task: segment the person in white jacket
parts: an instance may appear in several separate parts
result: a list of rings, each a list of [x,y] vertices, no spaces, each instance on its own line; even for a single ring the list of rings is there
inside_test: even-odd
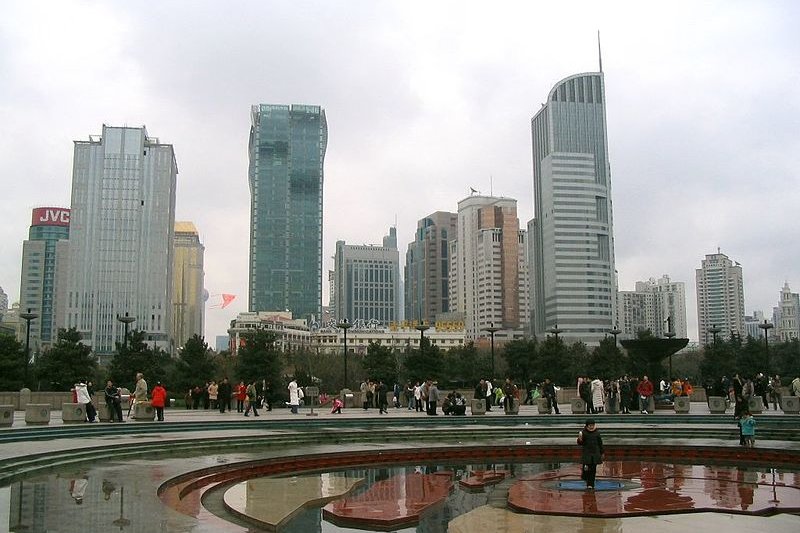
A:
[[[74,385],[77,403],[84,405],[88,421],[93,424],[96,420],[96,411],[91,400],[86,383],[82,381]]]
[[[289,392],[289,404],[291,408],[291,412],[294,414],[298,414],[298,408],[300,403],[298,389],[298,385],[294,377],[289,383],[287,388]]]
[[[591,388],[593,409],[595,413],[603,412],[605,403],[603,382],[599,378],[595,378],[595,379],[591,381]]]

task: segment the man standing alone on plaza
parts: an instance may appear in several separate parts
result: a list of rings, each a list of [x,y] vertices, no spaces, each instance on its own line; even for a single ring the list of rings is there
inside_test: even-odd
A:
[[[555,414],[560,414],[560,413],[557,401],[557,393],[554,385],[549,378],[546,378],[543,388],[542,395],[547,399],[549,406],[549,410],[554,410]]]
[[[439,397],[439,393],[437,383],[430,380],[428,380],[427,399],[427,414],[433,416],[437,415],[437,408]]]

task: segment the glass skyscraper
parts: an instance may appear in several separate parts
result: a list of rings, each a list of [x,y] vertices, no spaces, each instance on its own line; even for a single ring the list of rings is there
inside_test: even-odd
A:
[[[531,278],[533,333],[541,337],[556,326],[562,331],[562,336],[595,344],[613,327],[616,314],[616,290],[610,169],[608,158],[604,80],[602,71],[571,76],[557,83],[548,96],[547,101],[532,119],[534,197],[535,217],[529,224],[533,260]]]
[[[324,109],[318,106],[298,105],[261,105],[252,106],[249,148],[249,181],[251,196],[249,283],[249,312],[290,310],[295,318],[321,317],[323,168],[327,142],[327,125]]]
[[[124,342],[125,325],[117,319],[127,314],[136,319],[129,328],[145,332],[148,344],[172,351],[172,280],[176,187],[178,170],[172,145],[160,143],[158,139],[148,136],[145,128],[103,126],[102,136],[90,136],[89,141],[75,141],[72,185],[66,327],[75,327],[96,354],[107,355],[114,352],[117,342]]]

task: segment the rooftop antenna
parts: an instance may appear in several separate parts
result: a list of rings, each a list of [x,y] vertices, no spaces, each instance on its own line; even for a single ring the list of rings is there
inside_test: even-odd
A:
[[[599,29],[597,32],[598,50],[599,70],[601,74],[603,71],[602,62],[601,43],[600,38],[600,34]]]
[[[493,177],[490,173],[490,196],[493,196]]]

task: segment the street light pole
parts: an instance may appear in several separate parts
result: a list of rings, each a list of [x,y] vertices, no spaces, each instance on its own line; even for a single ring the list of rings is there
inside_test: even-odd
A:
[[[124,316],[117,316],[117,320],[123,323],[125,328],[124,337],[124,347],[127,348],[128,342],[128,337],[129,325],[137,319],[130,316],[127,311]]]
[[[552,328],[547,331],[555,336],[556,343],[557,341],[558,343],[558,338],[559,334],[563,332],[563,330],[558,328],[557,324],[554,324],[553,328]]]
[[[490,326],[482,329],[485,331],[490,333],[491,369],[491,379],[494,380],[495,378],[495,358],[494,337],[496,332],[503,328],[494,327],[494,322],[490,322]]]
[[[343,329],[343,336],[344,334],[343,342],[344,352],[343,350],[344,373],[344,379],[343,388],[347,388],[348,373],[347,372],[347,331],[352,325],[347,318],[343,318],[337,325],[338,328]]]
[[[618,328],[618,325],[614,325],[616,326],[611,330],[608,332],[612,334],[614,338],[615,346],[617,346],[617,336],[623,332]]]
[[[422,349],[422,345],[424,337],[424,332],[429,329],[430,329],[430,326],[425,324],[422,321],[417,325],[414,328],[421,332],[420,333],[420,350]]]
[[[764,330],[765,343],[766,363],[766,375],[770,377],[770,361],[769,354],[768,335],[769,329],[773,329],[774,325],[764,320],[764,322],[758,325],[759,328]]]
[[[20,313],[19,317],[26,321],[26,334],[25,357],[24,382],[23,385],[27,387],[28,383],[28,375],[30,360],[30,333],[31,321],[39,317],[37,314],[33,313],[31,308],[28,308],[27,312],[23,313]]]

